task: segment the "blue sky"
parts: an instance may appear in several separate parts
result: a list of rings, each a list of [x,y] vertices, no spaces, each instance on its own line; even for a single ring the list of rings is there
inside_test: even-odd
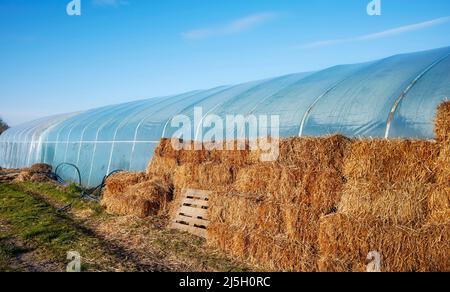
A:
[[[69,0],[0,0],[0,116],[13,125],[42,116],[87,109],[99,106],[229,84],[233,84],[291,73],[315,70],[339,64],[362,62],[401,53],[450,46],[450,0],[382,0],[382,16],[367,16],[366,7],[370,0],[117,0],[82,0],[82,16],[70,16],[65,13]]]

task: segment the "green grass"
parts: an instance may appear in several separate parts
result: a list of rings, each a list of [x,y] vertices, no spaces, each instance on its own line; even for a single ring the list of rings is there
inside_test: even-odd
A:
[[[67,251],[78,251],[82,257],[82,267],[84,271],[106,271],[123,270],[132,271],[139,267],[140,263],[131,259],[125,254],[117,254],[117,249],[101,236],[87,226],[97,225],[101,222],[113,222],[114,217],[107,215],[98,203],[88,201],[80,199],[80,190],[74,185],[63,187],[53,184],[16,183],[6,184],[0,183],[0,223],[4,222],[7,226],[7,232],[0,231],[0,271],[16,271],[18,266],[14,264],[14,259],[23,253],[30,252],[17,247],[13,240],[19,240],[20,246],[24,245],[32,251],[33,255],[44,256],[37,263],[50,261],[58,266],[58,270],[65,271]],[[122,227],[137,235],[145,234],[148,244],[148,255],[140,255],[153,262],[152,255],[156,254],[155,263],[165,263],[166,255],[168,267],[173,260],[180,263],[187,261],[192,262],[195,266],[217,271],[246,271],[251,270],[245,265],[238,263],[220,253],[205,248],[205,241],[190,235],[161,228],[164,224],[164,219],[152,218],[146,221],[142,221]],[[74,212],[62,212],[58,210],[67,205],[71,206],[71,211],[93,210],[93,214],[87,218],[78,218]],[[124,244],[121,248],[128,247],[127,243],[118,242],[119,246]]]
[[[23,191],[26,185],[10,185],[0,184],[0,219],[8,224],[12,234],[21,240],[32,246],[44,251],[49,258],[61,264],[62,270],[65,265],[67,252],[74,250],[89,257],[100,257],[104,256],[99,249],[101,243],[96,239],[86,235],[78,225],[70,218],[58,210],[41,198],[35,196]],[[66,194],[49,186],[41,185],[33,186],[34,191],[38,191],[46,192],[67,203],[73,203],[77,205],[86,203],[80,202],[75,202],[75,192],[67,192]],[[4,265],[13,257],[16,250],[12,250],[7,246],[1,245],[2,261]],[[3,270],[9,270],[5,267],[0,267]]]
[[[33,194],[38,195],[49,201],[50,204],[55,205],[63,205],[65,206],[70,205],[72,209],[78,210],[89,209],[95,211],[95,215],[101,215],[103,212],[103,210],[99,204],[80,199],[81,189],[74,184],[72,184],[66,187],[58,187],[52,184],[38,184],[26,182],[24,183],[18,183],[14,184],[14,188],[23,192],[27,192]]]
[[[12,227],[14,233],[22,239],[32,241],[38,245],[42,245],[48,248],[58,255],[62,255],[62,250],[70,243],[77,239],[79,235],[64,217],[57,213],[53,207],[44,202],[37,199],[10,186],[4,185],[0,185],[1,202],[0,209],[0,217],[8,222]]]

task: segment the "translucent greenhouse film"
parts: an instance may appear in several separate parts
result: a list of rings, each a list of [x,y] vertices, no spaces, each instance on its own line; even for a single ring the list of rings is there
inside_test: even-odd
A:
[[[38,162],[48,163],[55,167],[62,163],[71,163],[79,168],[83,185],[90,186],[99,184],[105,175],[115,170],[141,171],[145,169],[161,137],[171,138],[177,129],[171,125],[172,117],[179,115],[194,118],[194,108],[202,108],[202,115],[216,115],[225,119],[225,115],[278,115],[280,120],[279,134],[283,137],[300,136],[319,136],[338,133],[351,137],[401,138],[433,138],[433,121],[437,106],[450,96],[450,47],[429,51],[395,56],[381,60],[362,64],[336,66],[322,71],[296,74],[232,86],[225,86],[166,97],[155,98],[95,109],[85,112],[45,118],[12,128],[0,136],[0,166],[7,168],[26,167]],[[64,167],[59,174],[66,179],[76,178],[74,168]],[[191,137],[199,139],[194,128]]]

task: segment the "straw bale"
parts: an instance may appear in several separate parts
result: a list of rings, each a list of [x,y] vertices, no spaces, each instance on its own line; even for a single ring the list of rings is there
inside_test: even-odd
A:
[[[229,252],[240,259],[246,259],[272,270],[293,271],[315,271],[318,257],[317,251],[318,247],[317,240],[319,226],[320,212],[307,202],[298,202],[289,204],[287,201],[281,202],[275,198],[261,195],[244,195],[237,193],[213,193],[210,197],[210,212],[211,224],[208,228],[208,243]],[[233,239],[221,238],[229,234],[233,234]],[[280,239],[274,244],[270,241],[275,238]],[[240,233],[236,230],[244,230],[248,233]]]
[[[438,183],[445,184],[450,186],[450,141],[441,144],[441,149],[439,157],[437,163],[437,179]]]
[[[430,215],[430,222],[434,223],[439,224],[450,222],[450,141],[448,142],[443,142],[441,146],[441,150],[437,166],[437,184],[436,184],[429,201]]]
[[[180,190],[188,188],[195,189],[208,190],[213,191],[225,187],[234,182],[236,175],[237,167],[231,164],[204,163],[202,164],[187,163],[177,168],[174,175],[174,188]]]
[[[171,139],[164,138],[160,140],[160,142],[155,150],[154,155],[156,155],[160,157],[175,159],[177,159],[179,155],[179,151],[175,150],[172,146],[172,144],[173,140]]]
[[[169,181],[173,183],[173,176],[175,171],[178,166],[178,162],[175,158],[171,158],[163,157],[158,155],[154,155],[148,167],[146,172],[149,177],[153,176],[162,177]]]
[[[392,141],[382,140],[361,140],[353,143],[346,157],[344,167],[344,174],[346,181],[344,187],[341,201],[338,208],[339,212],[358,218],[369,218],[382,220],[383,222],[411,226],[420,226],[425,223],[430,211],[428,205],[431,193],[435,187],[436,177],[436,164],[439,153],[439,144],[427,141],[396,140]]]
[[[208,233],[208,242],[212,245],[228,251],[235,256],[257,263],[271,270],[296,271],[312,271],[317,269],[316,265],[318,256],[318,233],[320,216],[335,211],[339,200],[344,181],[342,170],[344,153],[352,141],[340,136],[324,138],[304,138],[284,139],[280,142],[281,152],[277,162],[260,162],[255,158],[253,164],[240,168],[234,186],[221,193],[217,192],[210,196],[210,209],[211,223]],[[223,237],[232,235],[232,240]],[[258,153],[251,152],[251,157]]]
[[[211,150],[209,156],[209,161],[213,162],[229,164],[235,165],[237,167],[242,167],[248,165],[252,163],[252,159],[251,155],[252,151],[250,150],[249,141],[232,141],[230,142],[223,142],[222,150]],[[208,147],[207,143],[204,147]]]
[[[253,196],[247,196],[229,193],[220,193],[214,192],[210,195],[209,202],[210,218],[211,222],[223,223],[232,228],[245,228],[249,230],[260,231],[264,231],[269,234],[275,235],[283,232],[284,225],[282,209],[282,206],[263,197]]]
[[[438,109],[435,121],[435,131],[438,141],[442,142],[446,141],[450,141],[450,101],[449,101],[442,103],[438,108]]]
[[[342,168],[342,163],[346,149],[351,144],[351,140],[341,135],[334,135],[334,136],[319,138],[298,138],[282,139],[280,142],[280,155],[278,161],[285,165],[294,165],[303,169],[327,170],[331,167],[337,170]]]
[[[208,229],[208,244],[225,252],[240,260],[249,262],[254,265],[270,271],[313,271],[317,270],[316,261],[317,252],[315,246],[302,243],[288,239],[282,236],[272,236],[260,230],[253,230],[245,227],[229,226],[225,223],[214,223]]]
[[[187,163],[178,167],[177,167],[173,176],[174,193],[173,200],[170,205],[170,215],[172,218],[177,215],[178,209],[182,202],[183,196],[183,191],[187,189],[195,189],[209,191],[222,192],[230,187],[235,180],[238,167],[234,165],[225,163],[221,164],[217,163],[205,163],[201,164]]]
[[[318,264],[320,271],[333,272],[362,272],[366,270],[366,260],[369,253],[373,251],[380,253],[382,259],[381,270],[388,272],[416,272],[439,271],[450,271],[450,265],[450,225],[427,225],[419,229],[412,229],[398,225],[387,224],[379,220],[357,220],[343,214],[333,214],[323,218],[320,225],[319,242],[320,258]]]
[[[438,184],[432,194],[429,201],[430,214],[428,223],[441,224],[450,223],[450,186],[445,184]]]
[[[105,193],[105,194],[102,200],[102,204],[107,210],[110,213],[118,215],[134,215],[142,218],[154,215],[160,215],[166,212],[168,207],[168,203],[171,199],[171,190],[167,188],[167,183],[160,179],[154,178],[153,179],[144,181],[131,186],[123,193]]]
[[[123,194],[130,186],[135,185],[144,181],[148,178],[145,173],[124,172],[120,172],[113,175],[106,180],[105,193],[108,197],[109,194],[113,196]]]

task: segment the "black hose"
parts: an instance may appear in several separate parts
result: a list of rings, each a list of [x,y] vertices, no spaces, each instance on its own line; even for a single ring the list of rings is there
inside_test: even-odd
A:
[[[57,174],[60,167],[65,166],[65,165],[73,167],[76,171],[78,176],[78,182],[79,180],[78,186],[80,186],[81,188],[82,183],[80,170],[79,169],[75,164],[67,163],[64,162],[64,163],[59,164],[55,169],[54,175],[55,173],[57,180],[61,179],[62,180],[60,176]]]
[[[101,184],[94,188],[89,191],[83,191],[81,195],[82,197],[90,200],[99,202],[101,198],[100,196],[92,196],[97,192],[99,192],[101,195],[101,190],[105,187],[106,183],[106,180],[110,177],[115,174],[124,171],[122,170],[115,170],[110,173],[104,176],[104,177],[102,180]]]
[[[78,183],[77,187],[83,190],[81,191],[80,197],[96,202],[100,202],[101,196],[93,196],[96,192],[100,192],[104,188],[106,184],[106,180],[110,177],[115,174],[124,171],[122,170],[115,170],[108,174],[103,177],[101,184],[90,190],[86,190],[82,185],[81,173],[79,169],[75,164],[65,162],[60,164],[56,167],[54,172],[50,173],[38,172],[47,175],[51,178],[61,184],[65,184],[67,182],[58,174],[58,170],[63,166],[68,166],[72,167],[76,170],[78,177]],[[0,172],[0,175],[7,174],[15,174],[21,172],[12,172],[6,173]]]

